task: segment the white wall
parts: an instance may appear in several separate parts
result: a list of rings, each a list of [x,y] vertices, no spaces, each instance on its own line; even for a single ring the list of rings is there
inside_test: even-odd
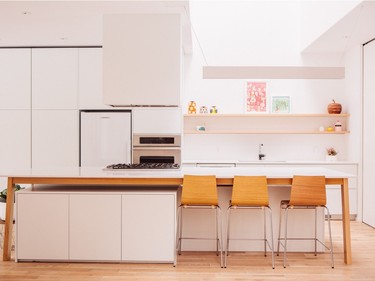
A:
[[[300,29],[299,18],[299,7],[298,2],[292,1],[191,1],[191,19],[193,27],[202,47],[204,53],[207,59],[208,65],[283,65],[287,63],[294,64],[298,62],[298,57],[295,57],[299,47],[299,33]],[[260,56],[260,54],[267,54],[267,56]],[[199,49],[194,49],[194,51],[199,51]]]
[[[351,115],[349,120],[350,132],[350,138],[348,144],[348,158],[353,161],[360,162],[361,148],[361,140],[362,130],[361,126],[362,122],[362,45],[358,44],[346,52],[344,58],[346,75],[344,83],[345,102],[348,106],[348,111]]]
[[[300,1],[301,15],[301,50],[305,49],[308,46],[322,35],[326,31],[336,23],[343,17],[359,4],[362,0],[346,0],[324,1],[310,1]]]
[[[196,35],[193,39],[193,54],[185,59],[185,83],[183,101],[183,112],[187,113],[187,105],[190,100],[196,101],[198,108],[203,105],[210,107],[216,105],[220,113],[244,113],[244,103],[246,87],[246,80],[202,80],[202,65],[276,65],[280,66],[301,65],[338,66],[343,64],[341,56],[300,55],[300,7],[298,1],[240,1],[220,1],[198,2],[192,1],[191,6],[191,14],[192,24]],[[183,160],[205,160],[218,159],[255,160],[257,156],[259,143],[265,143],[265,151],[269,159],[288,160],[324,160],[326,147],[334,145],[339,151],[339,160],[346,160],[347,136],[315,135],[185,135],[184,140]],[[343,104],[343,112],[348,112],[348,105],[345,98],[344,87],[344,80],[267,80],[268,96],[277,95],[287,95],[291,97],[292,107],[292,113],[326,113],[327,104],[333,99]]]

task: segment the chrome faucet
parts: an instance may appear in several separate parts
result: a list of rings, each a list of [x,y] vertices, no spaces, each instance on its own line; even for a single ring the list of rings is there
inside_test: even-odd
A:
[[[258,153],[259,157],[259,160],[264,160],[264,159],[266,155],[267,154],[265,154],[262,152],[263,148],[263,144],[259,144],[259,155]]]

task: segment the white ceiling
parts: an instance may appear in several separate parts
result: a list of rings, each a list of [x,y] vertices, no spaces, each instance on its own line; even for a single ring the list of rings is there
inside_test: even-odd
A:
[[[127,1],[13,1],[4,1],[0,0],[0,47],[37,46],[83,46],[102,45],[102,14],[150,13],[181,13],[183,29],[183,42],[185,50],[191,47],[190,21],[189,8],[189,1],[167,1],[143,1],[139,0]]]
[[[189,0],[178,0],[150,1],[137,0],[123,1],[107,1],[103,0],[95,1],[86,0],[82,1],[6,1],[0,0],[0,47],[59,46],[83,46],[102,45],[102,14],[151,13],[180,13],[182,17],[183,31],[183,44],[186,53],[191,52],[192,43],[189,4]],[[343,53],[354,45],[363,43],[375,37],[375,1],[364,1],[354,9],[350,13],[303,50],[304,53]]]
[[[311,44],[303,50],[303,53],[344,53],[352,48],[354,45],[363,44],[375,38],[375,1],[363,1],[343,18],[324,33]]]

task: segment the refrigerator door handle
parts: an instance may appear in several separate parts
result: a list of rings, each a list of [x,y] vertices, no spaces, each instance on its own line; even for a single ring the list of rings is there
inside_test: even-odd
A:
[[[131,161],[132,157],[131,145],[129,141],[126,142],[126,147],[127,153],[126,151],[125,159],[127,159],[127,163],[131,164],[129,163],[133,162]]]

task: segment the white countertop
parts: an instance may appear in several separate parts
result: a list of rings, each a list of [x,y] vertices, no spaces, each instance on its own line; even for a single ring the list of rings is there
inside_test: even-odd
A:
[[[227,164],[236,166],[237,165],[358,165],[358,162],[348,161],[331,161],[333,162],[325,161],[299,160],[187,160],[182,163],[189,165],[223,165]]]
[[[323,175],[329,178],[349,178],[356,177],[355,175],[321,167],[307,167],[295,165],[295,166],[288,165],[283,167],[261,166],[253,166],[245,167],[241,166],[235,167],[182,167],[181,169],[159,170],[151,170],[147,169],[143,170],[105,170],[101,167],[63,168],[54,169],[48,168],[42,169],[14,170],[6,172],[0,171],[0,177],[61,177],[66,178],[70,177],[89,178],[182,178],[184,174],[199,175],[215,175],[221,178],[231,178],[235,175],[264,175],[270,178],[290,178],[294,175]]]

